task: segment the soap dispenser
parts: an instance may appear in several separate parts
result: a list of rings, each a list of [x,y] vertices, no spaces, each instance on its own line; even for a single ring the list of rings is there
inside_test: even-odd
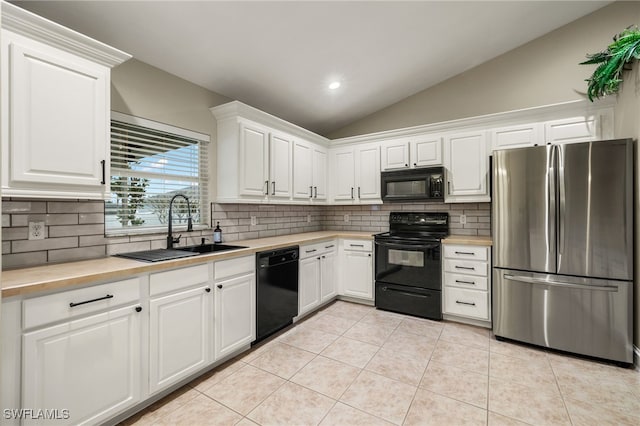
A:
[[[220,227],[219,222],[217,222],[217,225],[215,229],[214,228],[213,239],[214,243],[221,243],[222,241],[222,231]]]

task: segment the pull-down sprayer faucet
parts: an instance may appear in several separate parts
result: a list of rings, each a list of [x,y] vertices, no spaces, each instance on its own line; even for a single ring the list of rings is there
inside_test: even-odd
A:
[[[184,194],[178,194],[173,196],[169,203],[168,224],[167,249],[172,249],[174,244],[179,243],[181,235],[176,238],[173,238],[172,233],[172,206],[174,201],[177,197],[181,197],[185,199],[187,203],[188,212],[187,225],[187,232],[191,232],[193,230],[192,219],[190,208],[190,204],[189,200]]]

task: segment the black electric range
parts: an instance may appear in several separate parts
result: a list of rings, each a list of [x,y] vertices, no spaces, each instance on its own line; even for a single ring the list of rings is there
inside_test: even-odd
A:
[[[375,235],[375,306],[380,309],[403,313],[436,320],[442,320],[441,295],[442,284],[441,247],[441,240],[449,234],[449,213],[433,212],[391,212],[389,220],[390,231]]]

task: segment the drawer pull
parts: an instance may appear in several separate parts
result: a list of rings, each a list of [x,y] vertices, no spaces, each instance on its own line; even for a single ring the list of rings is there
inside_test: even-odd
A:
[[[406,292],[401,290],[398,290],[393,288],[389,288],[383,285],[382,290],[384,291],[388,291],[398,293],[405,296],[423,298],[429,298],[432,296],[429,294],[423,294]]]
[[[459,280],[455,280],[456,283],[460,283],[467,284],[475,285],[475,282]]]
[[[475,270],[475,267],[471,267],[457,266],[456,264],[455,268],[458,269],[471,270]]]
[[[68,304],[71,308],[73,307],[82,305],[99,301],[113,298],[115,296],[108,294],[106,296],[94,299],[76,303],[72,302]]]
[[[139,313],[140,312],[142,311],[142,307],[140,306],[139,306],[135,308],[135,311]]]
[[[455,254],[464,255],[470,255],[474,256],[476,254],[472,252],[465,252],[455,251]]]
[[[305,253],[312,253],[318,251],[315,249],[311,249],[313,250],[305,250]]]
[[[222,289],[223,287],[224,286],[220,284],[216,286],[218,287],[216,288]]]
[[[474,303],[464,302],[456,300],[456,304],[459,304],[472,306],[476,306],[476,304]]]
[[[211,288],[207,287],[206,289],[205,287],[205,291],[208,293],[209,293],[211,292]]]
[[[325,245],[325,249],[333,248],[334,247],[333,243],[332,245],[326,246]]]
[[[364,244],[350,244],[351,247],[364,247]]]

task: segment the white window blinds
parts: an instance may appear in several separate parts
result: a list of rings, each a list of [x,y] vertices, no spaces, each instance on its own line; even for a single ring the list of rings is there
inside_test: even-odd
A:
[[[111,197],[105,207],[105,222],[107,231],[117,232],[129,229],[160,228],[164,230],[167,226],[169,202],[174,195],[183,193],[190,201],[193,223],[206,225],[209,213],[208,188],[208,154],[209,136],[163,124],[118,113],[112,112],[111,129]],[[173,226],[187,225],[187,205],[183,198],[176,198],[173,208]]]

